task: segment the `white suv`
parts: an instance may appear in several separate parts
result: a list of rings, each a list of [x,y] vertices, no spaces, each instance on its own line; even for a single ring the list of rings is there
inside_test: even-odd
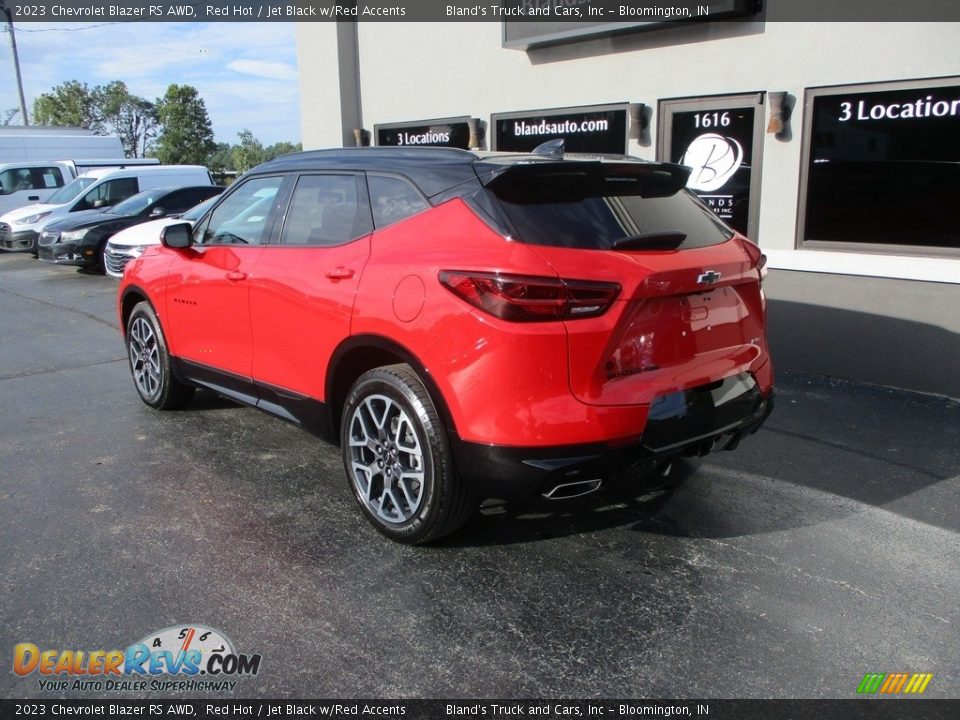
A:
[[[133,226],[117,233],[108,241],[104,255],[104,265],[107,274],[120,279],[128,262],[140,256],[147,247],[161,244],[160,236],[164,227],[184,222],[195,223],[217,200],[219,196],[215,196],[198,204],[180,216],[172,216]]]

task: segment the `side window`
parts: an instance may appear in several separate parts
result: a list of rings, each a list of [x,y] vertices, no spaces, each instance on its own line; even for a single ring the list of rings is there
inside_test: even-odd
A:
[[[4,171],[0,176],[0,184],[2,184],[3,194],[9,194],[20,191],[34,189],[30,168],[15,168]]]
[[[170,193],[160,201],[159,206],[163,208],[167,214],[176,213],[181,213],[189,209],[207,197],[202,195],[194,188],[189,188]]]
[[[257,245],[264,242],[266,226],[278,192],[284,180],[284,176],[273,176],[252,179],[244,183],[225,198],[214,210],[205,226],[200,228],[195,239],[200,244],[242,244]]]
[[[139,190],[137,178],[121,178],[108,181],[96,186],[79,200],[72,209],[75,211],[111,206],[136,194]]]
[[[377,176],[368,176],[368,185],[370,192],[374,221],[377,228],[382,228],[400,221],[429,208],[428,204],[409,182],[397,178]]]
[[[33,187],[39,189],[50,189],[62,187],[64,183],[60,168],[54,167],[45,167],[43,168],[35,168],[32,170],[33,176]]]
[[[343,244],[370,232],[369,214],[358,193],[357,177],[352,175],[304,175],[299,178],[288,209],[280,241],[282,245],[299,246],[330,246]]]

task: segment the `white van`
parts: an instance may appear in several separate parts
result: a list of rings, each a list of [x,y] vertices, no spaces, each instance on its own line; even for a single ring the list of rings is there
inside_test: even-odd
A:
[[[61,219],[72,213],[104,209],[139,192],[157,187],[189,186],[214,184],[212,177],[206,167],[193,165],[162,165],[115,169],[105,168],[84,173],[49,197],[46,203],[29,205],[9,212],[0,217],[0,251],[30,251],[36,254],[36,240],[39,234],[48,223]]]
[[[127,159],[119,158],[57,160],[31,161],[4,163],[0,164],[0,215],[26,205],[44,202],[60,188],[79,175],[95,169],[106,168],[118,169],[133,166],[152,166],[159,165],[159,160],[152,158]]]
[[[0,126],[0,163],[19,163],[33,161],[53,160],[59,158],[124,158],[122,143],[118,137],[96,135],[87,129],[71,127],[13,126]]]

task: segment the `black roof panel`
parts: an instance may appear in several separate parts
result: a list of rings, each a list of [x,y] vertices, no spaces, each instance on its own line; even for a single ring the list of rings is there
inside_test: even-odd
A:
[[[476,179],[473,164],[479,156],[465,150],[447,148],[365,147],[307,151],[285,155],[254,168],[251,172],[258,173],[295,170],[299,171],[320,170],[382,171],[401,174],[409,178],[429,197],[469,180]]]
[[[326,171],[335,170],[397,173],[409,177],[428,198],[468,181],[505,171],[512,165],[545,162],[558,162],[555,158],[532,154],[473,152],[454,148],[436,147],[364,147],[360,148],[340,148],[308,151],[288,154],[258,166],[249,172],[257,174],[282,171]],[[578,155],[570,153],[559,162],[646,162],[629,156]]]

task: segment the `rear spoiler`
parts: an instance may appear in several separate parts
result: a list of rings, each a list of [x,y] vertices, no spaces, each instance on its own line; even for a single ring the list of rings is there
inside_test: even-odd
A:
[[[628,195],[647,197],[669,197],[686,187],[691,168],[673,163],[652,163],[635,161],[575,160],[540,160],[532,159],[507,164],[483,159],[474,164],[480,182],[502,199],[530,202],[560,201],[593,196]]]

